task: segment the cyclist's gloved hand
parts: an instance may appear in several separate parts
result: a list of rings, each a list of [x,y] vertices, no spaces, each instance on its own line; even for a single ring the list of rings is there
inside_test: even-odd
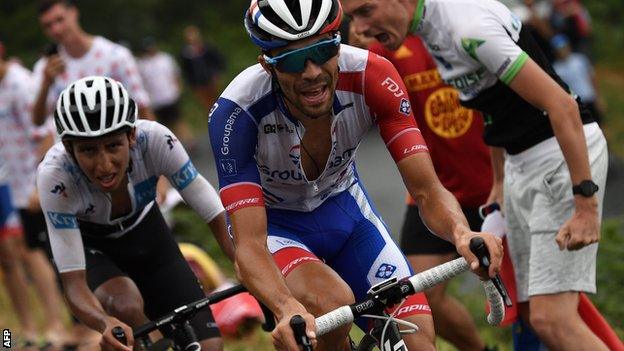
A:
[[[102,337],[100,343],[102,350],[107,351],[117,350],[122,351],[132,351],[132,346],[134,343],[133,332],[131,327],[115,318],[109,315],[106,319],[106,328],[102,333]],[[116,327],[120,327],[124,330],[126,338],[126,345],[122,344],[121,342],[116,339],[111,330]]]
[[[300,315],[305,320],[306,326],[306,334],[315,348],[317,342],[315,330],[315,317],[305,310],[305,308],[300,303],[293,299],[292,307],[282,310],[284,311],[275,328],[272,333],[273,343],[277,351],[299,351],[300,347],[295,340],[293,331],[290,325],[291,318],[296,315]]]
[[[482,279],[486,280],[494,277],[498,274],[502,260],[503,252],[502,239],[497,237],[490,233],[480,232],[474,232],[468,231],[455,242],[457,251],[470,265],[471,270]],[[476,236],[480,236],[484,241],[489,253],[490,259],[490,264],[489,269],[487,272],[480,267],[477,257],[472,253],[469,246],[471,238]]]

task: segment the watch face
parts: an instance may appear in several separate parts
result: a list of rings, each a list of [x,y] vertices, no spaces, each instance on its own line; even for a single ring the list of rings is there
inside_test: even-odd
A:
[[[580,188],[582,195],[587,196],[591,196],[598,190],[598,186],[596,184],[591,181],[584,181],[580,183]]]

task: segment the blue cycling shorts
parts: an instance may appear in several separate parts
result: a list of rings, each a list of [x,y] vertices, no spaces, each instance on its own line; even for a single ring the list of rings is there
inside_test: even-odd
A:
[[[387,227],[374,207],[362,185],[358,181],[345,191],[326,200],[321,206],[310,212],[273,209],[267,210],[268,226],[268,247],[282,273],[286,275],[299,265],[311,261],[322,261],[339,274],[352,290],[357,301],[363,299],[371,286],[395,276],[400,279],[414,274],[407,260],[391,237]],[[412,314],[425,313],[430,314],[430,310],[423,293],[411,299],[412,303],[404,305]],[[292,253],[284,255],[287,250]],[[306,255],[307,251],[314,255]]]

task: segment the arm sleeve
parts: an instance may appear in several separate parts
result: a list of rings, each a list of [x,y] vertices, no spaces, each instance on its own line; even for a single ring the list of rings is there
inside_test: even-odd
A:
[[[528,59],[528,54],[516,43],[519,38],[522,24],[518,17],[501,4],[487,11],[483,11],[483,17],[471,21],[471,26],[461,34],[461,46],[468,55],[485,66],[487,70],[494,74],[507,85],[512,81]]]
[[[236,103],[225,98],[219,98],[212,111],[209,118],[209,133],[219,179],[221,199],[226,210],[231,213],[240,208],[255,206],[264,206],[263,193],[255,155],[258,137],[258,129],[256,121],[241,107]]]
[[[426,144],[416,123],[403,81],[394,67],[390,62],[374,53],[370,52],[365,75],[364,94],[366,103],[370,108],[378,123],[381,136],[396,163],[412,154],[428,151]]]
[[[53,169],[44,169],[40,167],[37,176],[37,186],[42,210],[45,216],[53,258],[60,273],[85,269],[86,265],[83,244],[77,220],[75,215],[76,211],[75,204],[79,203],[76,193],[70,180],[64,179],[60,171]]]
[[[151,129],[148,145],[150,157],[155,167],[156,175],[164,175],[180,194],[187,204],[193,208],[206,222],[210,222],[216,216],[223,211],[223,207],[212,185],[202,176],[198,172],[189,157],[185,149],[172,132],[164,126],[156,122],[148,122]]]
[[[143,84],[137,65],[135,58],[132,55],[129,50],[120,46],[115,48],[115,59],[116,63],[112,66],[116,69],[112,72],[113,78],[121,82],[128,91],[139,107],[149,107],[150,103],[148,95],[144,88]]]

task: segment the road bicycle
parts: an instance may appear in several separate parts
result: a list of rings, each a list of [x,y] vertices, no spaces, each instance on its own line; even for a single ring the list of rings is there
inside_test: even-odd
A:
[[[355,350],[362,351],[369,351],[377,347],[382,351],[408,351],[402,338],[401,333],[418,331],[418,327],[413,324],[393,317],[385,312],[388,307],[398,306],[395,311],[399,311],[401,303],[406,297],[425,290],[452,278],[457,275],[469,270],[469,265],[463,257],[453,260],[406,278],[399,280],[395,277],[389,279],[371,287],[365,299],[350,305],[342,306],[315,319],[316,335],[321,336],[335,329],[353,322],[355,318],[364,317],[373,319],[373,326],[364,336]],[[511,301],[503,284],[498,275],[493,279],[482,281],[490,307],[490,311],[486,319],[490,325],[499,325],[504,318],[505,307],[511,307]],[[297,341],[302,347],[304,351],[312,351],[312,347],[305,333],[305,322],[301,316],[294,316],[290,322]],[[483,240],[478,237],[471,240],[470,247],[484,269],[489,268],[489,256]],[[412,328],[404,331],[399,331],[399,324]]]

